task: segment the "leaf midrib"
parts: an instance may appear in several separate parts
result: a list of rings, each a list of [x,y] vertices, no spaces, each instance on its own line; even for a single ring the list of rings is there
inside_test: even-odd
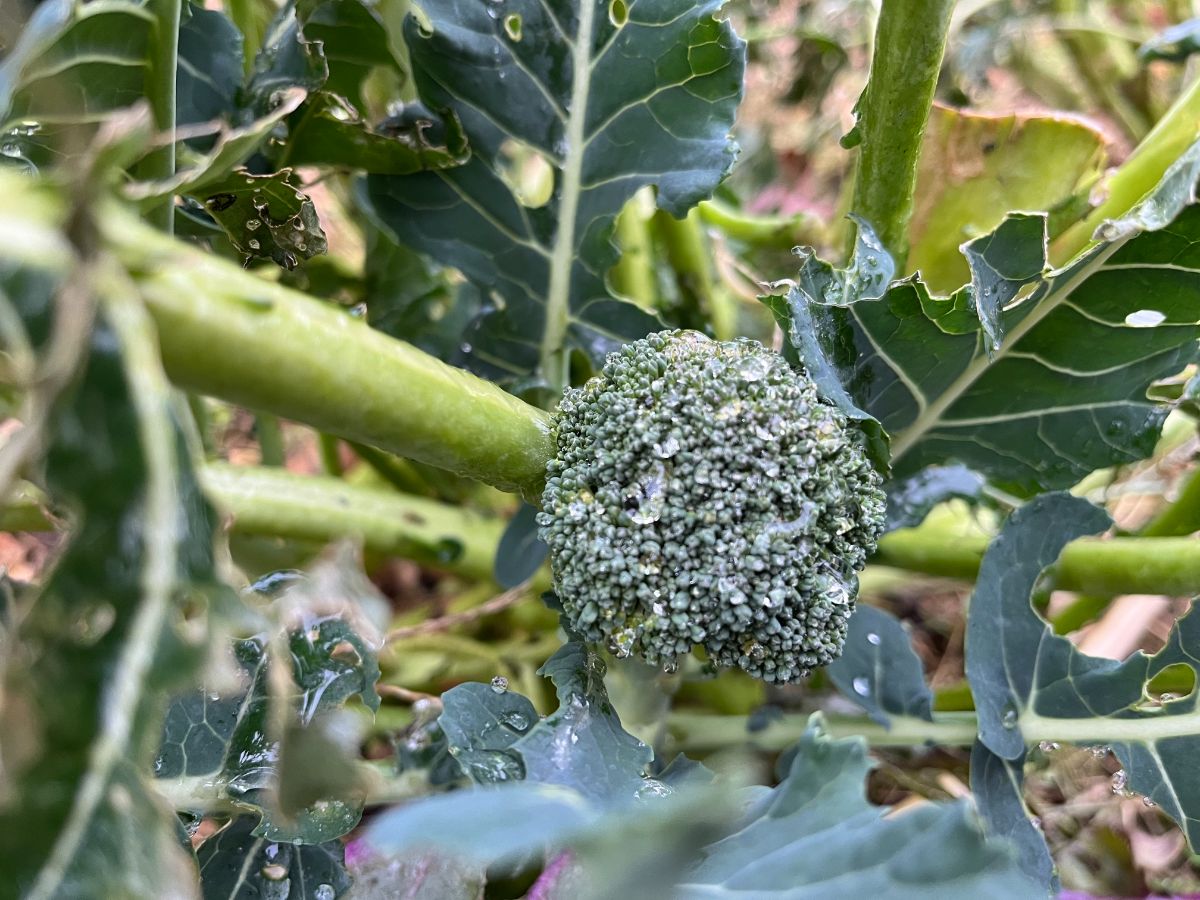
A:
[[[570,278],[575,252],[575,229],[582,175],[583,160],[586,150],[584,135],[592,69],[589,55],[595,26],[596,0],[581,0],[579,24],[572,48],[573,82],[565,133],[567,145],[562,168],[562,182],[557,229],[550,264],[550,273],[540,357],[542,371],[553,386],[564,378],[554,375],[558,368],[554,362],[564,341],[569,321],[569,300]]]

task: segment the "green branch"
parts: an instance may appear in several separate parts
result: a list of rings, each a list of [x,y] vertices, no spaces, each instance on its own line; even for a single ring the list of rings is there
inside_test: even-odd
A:
[[[323,432],[372,446],[531,497],[539,495],[546,463],[553,451],[548,415],[487,382],[377,331],[334,306],[259,277],[230,262],[143,228],[116,208],[99,217],[108,243],[133,274],[159,329],[165,366],[172,380],[188,390],[307,424]]]
[[[861,141],[852,210],[870,223],[897,263],[897,269],[902,272],[907,249],[907,226],[912,213],[919,153],[943,57],[954,0],[883,0],[876,32],[875,45],[867,89],[860,100],[858,131]]]
[[[504,520],[422,498],[352,486],[336,478],[299,476],[279,469],[208,464],[201,471],[202,484],[216,506],[232,516],[231,528],[238,534],[272,536],[324,544],[348,537],[360,539],[368,551],[409,559],[474,579],[491,579],[496,549],[505,525]]]
[[[140,167],[140,175],[147,180],[158,181],[171,179],[175,172],[175,143],[177,60],[181,10],[184,0],[150,0],[148,7],[155,19],[155,35],[151,51],[151,63],[147,72],[146,95],[150,105],[155,127],[166,142],[148,155]],[[174,197],[168,195],[148,212],[147,218],[159,228],[168,233],[172,233],[174,224]]]
[[[1105,183],[1106,197],[1086,218],[1067,229],[1051,243],[1051,259],[1057,265],[1064,264],[1092,243],[1095,231],[1104,221],[1123,215],[1159,183],[1166,171],[1200,136],[1200,77],[1185,91],[1122,165]]]
[[[1188,595],[1200,592],[1200,542],[1189,538],[1138,538],[1078,539],[1067,546],[1053,572],[1054,585],[1059,589],[1107,596],[1129,593]],[[934,528],[896,530],[882,538],[874,562],[906,570],[974,581],[989,541],[987,535],[960,535]]]

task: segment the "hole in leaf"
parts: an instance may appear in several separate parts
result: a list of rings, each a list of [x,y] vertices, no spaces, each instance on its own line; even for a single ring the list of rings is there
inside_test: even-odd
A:
[[[500,176],[510,188],[520,203],[527,208],[535,209],[546,205],[551,198],[554,188],[554,168],[544,154],[529,145],[513,139],[508,139],[501,145],[498,159]]]
[[[609,7],[608,13],[610,21],[615,27],[620,28],[628,21],[628,6],[625,0],[611,0]]]
[[[1125,325],[1132,327],[1154,327],[1162,323],[1166,318],[1165,314],[1157,310],[1147,309],[1143,309],[1128,314],[1125,318]]]
[[[1192,666],[1185,663],[1178,663],[1168,666],[1152,678],[1145,686],[1145,694],[1150,703],[1165,704],[1184,699],[1192,695],[1196,688],[1196,673]]]
[[[513,42],[520,42],[522,38],[522,17],[517,14],[512,14],[505,17],[503,21],[503,26],[506,34]]]
[[[424,39],[428,39],[432,38],[434,31],[431,21],[420,7],[414,5],[409,9],[414,18],[418,36]]]

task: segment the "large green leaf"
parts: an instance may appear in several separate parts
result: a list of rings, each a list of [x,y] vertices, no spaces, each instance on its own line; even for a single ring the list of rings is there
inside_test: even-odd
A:
[[[150,71],[149,50],[154,32],[154,15],[141,4],[122,0],[99,0],[95,2],[72,4],[72,14],[62,29],[40,32],[40,45],[18,60],[19,71],[5,72],[4,79],[14,85],[1,132],[17,120],[31,120],[42,124],[98,122],[111,112],[133,104],[143,96]]]
[[[606,807],[567,787],[523,783],[458,791],[397,808],[374,820],[365,835],[369,845],[386,854],[402,855],[432,850],[459,855],[481,865],[546,849],[569,848],[569,855],[552,861],[547,871],[556,874],[536,895],[554,898],[623,896],[799,898],[826,898],[831,890],[869,892],[889,898],[1034,897],[1038,890],[1018,872],[1009,848],[986,841],[967,806],[931,804],[892,818],[866,801],[864,787],[869,765],[865,741],[829,739],[816,720],[795,750],[779,788],[751,790],[746,811],[731,831],[728,789],[693,783],[642,795],[633,806]],[[579,867],[565,877],[553,871],[564,864]]]
[[[1096,469],[1145,457],[1152,448],[1167,409],[1145,396],[1152,381],[1174,374],[1196,358],[1200,324],[1200,258],[1194,249],[1200,232],[1200,207],[1192,206],[1200,163],[1200,145],[1196,145],[1167,172],[1161,184],[1122,220],[1104,225],[1101,243],[1064,269],[1040,276],[1045,261],[1044,228],[1041,216],[1015,215],[966,247],[973,283],[947,298],[933,297],[919,277],[895,283],[880,300],[862,299],[840,308],[797,288],[788,296],[785,320],[790,339],[807,366],[836,368],[855,404],[880,421],[890,434],[895,475],[905,478],[932,464],[959,462],[1022,493],[1067,486]]]
[[[307,612],[280,639],[290,656],[292,684],[286,697],[274,697],[270,672],[271,646],[265,635],[238,641],[233,650],[243,686],[241,690],[221,692],[202,687],[178,695],[170,705],[154,770],[162,789],[183,808],[221,800],[261,816],[254,834],[277,841],[318,843],[338,837],[359,822],[364,796],[351,764],[338,756],[320,730],[325,719],[348,699],[357,695],[373,710],[380,704],[374,687],[379,675],[374,648],[340,615]],[[322,602],[355,603],[361,591],[356,579],[335,563],[328,563],[309,580],[294,581],[279,603],[308,606],[307,596],[320,591]],[[274,702],[286,704],[285,735],[278,734],[270,709]],[[318,764],[306,767],[315,748],[316,755],[328,752]]]
[[[922,664],[912,647],[910,637],[898,619],[883,610],[860,603],[851,617],[842,655],[824,670],[844,696],[861,706],[873,719],[886,726],[893,715],[917,717],[932,721],[932,693],[926,684]]]
[[[529,700],[498,687],[466,683],[444,694],[444,711],[439,721],[449,742],[451,752],[478,785],[522,780],[567,787],[596,804],[627,804],[639,795],[659,789],[658,783],[643,776],[653,757],[650,748],[624,731],[604,689],[604,662],[583,644],[572,641],[558,650],[538,672],[552,678],[558,694],[559,709],[541,720]]]
[[[1087,656],[1050,628],[1033,610],[1029,600],[1043,571],[1053,564],[1062,548],[1074,538],[1104,530],[1110,525],[1106,512],[1062,492],[1041,495],[1014,513],[985,555],[971,604],[966,647],[967,670],[979,720],[979,740],[993,755],[1012,764],[1017,783],[1029,733],[1043,738],[1110,745],[1125,767],[1130,787],[1148,796],[1181,824],[1192,846],[1200,846],[1200,778],[1194,762],[1200,752],[1200,697],[1195,690],[1180,699],[1154,695],[1150,681],[1169,667],[1187,665],[1195,674],[1200,658],[1200,612],[1192,610],[1175,624],[1163,649],[1152,656],[1139,651],[1123,661]]]
[[[65,550],[37,597],[23,612],[3,661],[3,690],[0,695],[0,864],[7,892],[29,897],[96,896],[155,898],[182,896],[195,874],[179,840],[175,816],[147,784],[148,752],[161,722],[167,690],[177,690],[198,672],[204,655],[205,617],[196,615],[183,631],[184,605],[213,609],[222,590],[214,574],[211,537],[217,524],[195,483],[175,420],[171,392],[157,356],[153,325],[126,280],[106,265],[95,264],[61,284],[53,306],[30,290],[11,297],[37,345],[65,321],[88,327],[94,290],[103,296],[82,377],[52,413],[44,485],[57,504],[71,512],[72,528]]]
[[[972,810],[966,805],[924,804],[901,815],[884,817],[885,810],[868,804],[864,786],[869,767],[866,742],[860,739],[834,740],[824,733],[818,718],[802,737],[780,786],[754,802],[736,831],[706,849],[703,859],[675,895],[681,898],[748,897],[806,900],[845,894],[885,897],[891,900],[938,898],[1021,898],[1038,896],[1038,889],[1018,871],[1008,847],[986,842]]]
[[[206,9],[185,2],[183,20],[180,27],[177,61],[176,92],[176,124],[180,126],[204,123],[232,115],[236,109],[243,78],[244,38],[237,26],[222,11]]]
[[[720,0],[524,0],[471,4],[436,0],[422,5],[426,20],[408,19],[405,32],[421,98],[431,109],[451,108],[463,122],[474,155],[470,163],[454,169],[408,177],[371,177],[368,192],[378,214],[402,241],[460,269],[492,298],[491,308],[467,334],[475,366],[497,377],[519,378],[538,371],[553,384],[564,380],[564,350],[582,349],[594,362],[624,341],[656,328],[653,317],[612,297],[605,276],[617,257],[610,239],[616,214],[640,186],[657,185],[659,205],[677,217],[712,192],[733,161],[734,148],[728,136],[741,92],[744,46],[727,23],[713,19]]]
[[[315,845],[296,845],[272,841],[256,835],[253,817],[238,817],[216,834],[206,839],[197,852],[203,897],[207,900],[259,900],[263,898],[285,898],[289,900],[332,900],[343,895],[351,882],[345,870],[343,845],[338,840]]]

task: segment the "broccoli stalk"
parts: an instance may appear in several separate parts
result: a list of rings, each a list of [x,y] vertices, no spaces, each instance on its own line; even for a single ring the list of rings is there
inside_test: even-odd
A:
[[[857,591],[857,578],[884,525],[885,497],[859,438],[839,411],[822,400],[811,379],[753,340],[717,342],[691,330],[653,334],[610,355],[601,373],[582,387],[566,391],[552,424],[558,455],[548,464],[539,532],[549,547],[555,587],[573,628],[589,641],[607,643],[620,656],[635,654],[670,670],[698,644],[718,667],[737,667],[768,682],[792,682],[840,656]]]

